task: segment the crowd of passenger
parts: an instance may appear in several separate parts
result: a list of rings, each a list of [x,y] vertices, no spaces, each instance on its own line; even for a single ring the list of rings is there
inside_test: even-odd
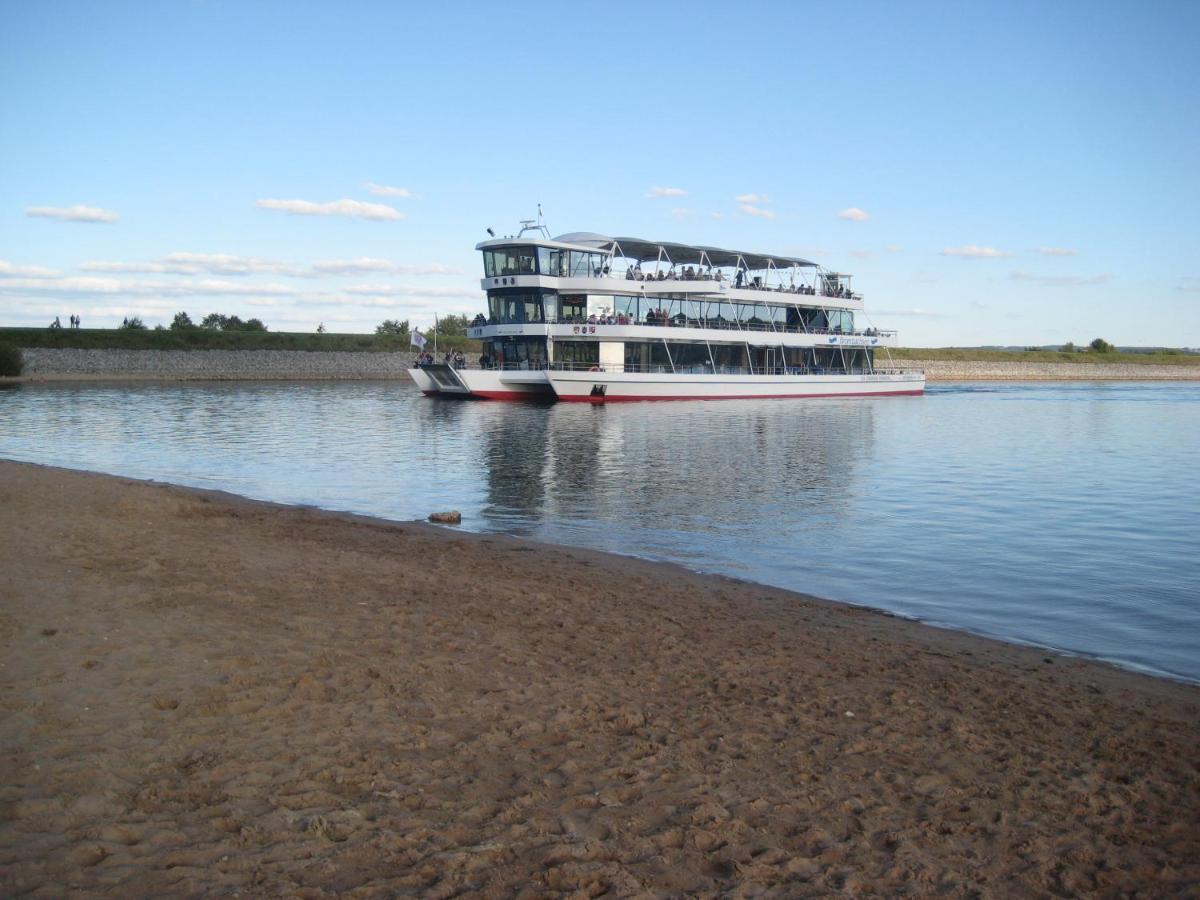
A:
[[[809,324],[792,324],[774,323],[756,318],[740,321],[719,316],[706,318],[690,318],[682,313],[670,314],[666,309],[647,309],[643,320],[624,313],[578,316],[563,316],[555,322],[543,323],[501,323],[494,317],[477,316],[472,325],[505,324],[552,324],[602,326],[607,325],[640,325],[666,327],[710,328],[732,330],[772,331],[793,333],[862,335],[872,337],[881,334],[875,327],[857,331],[836,326]]]
[[[730,279],[721,270],[710,267],[685,266],[644,272],[639,263],[625,270],[625,279],[638,282],[687,281],[710,281],[722,284]],[[738,268],[732,279],[733,288],[739,289],[760,290],[811,296],[818,296],[818,290],[814,286],[799,284],[769,286],[762,276],[750,276],[746,269]],[[826,289],[819,295],[849,299],[855,296],[847,286],[840,285],[835,289]],[[603,274],[607,274],[606,266]]]
[[[448,351],[443,355],[442,364],[455,368],[466,368],[466,359],[464,355],[461,351]],[[437,361],[435,355],[427,351],[424,351],[416,356],[414,363],[416,367],[421,367],[429,365],[434,365]]]

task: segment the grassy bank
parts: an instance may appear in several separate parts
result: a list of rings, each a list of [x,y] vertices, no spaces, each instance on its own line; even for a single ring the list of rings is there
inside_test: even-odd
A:
[[[0,342],[23,348],[154,350],[266,350],[400,352],[412,349],[407,336],[361,334],[217,331],[208,329],[162,330],[11,328],[0,328]],[[467,353],[479,353],[479,342],[462,337],[445,337],[438,340],[439,350],[461,350]]]
[[[1085,365],[1105,364],[1110,365],[1161,365],[1200,366],[1200,354],[1191,354],[1175,350],[1168,350],[1149,353],[1129,353],[1117,352],[1099,353],[1094,351],[1070,352],[1035,350],[995,350],[976,348],[895,348],[891,350],[892,358],[913,360],[980,362],[1051,363],[1067,363]]]

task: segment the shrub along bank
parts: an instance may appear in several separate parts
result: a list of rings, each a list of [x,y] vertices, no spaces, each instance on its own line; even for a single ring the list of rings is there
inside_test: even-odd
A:
[[[412,349],[407,335],[385,334],[357,334],[224,331],[199,328],[151,330],[121,329],[94,329],[0,328],[0,343],[26,348],[144,350],[278,350],[311,351],[406,352]],[[443,335],[438,338],[438,351],[459,350],[467,354],[480,353],[480,343],[459,335]],[[427,348],[433,350],[431,340]]]

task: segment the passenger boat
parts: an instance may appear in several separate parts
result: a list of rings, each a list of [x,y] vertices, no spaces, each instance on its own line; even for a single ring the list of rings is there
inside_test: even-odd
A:
[[[467,335],[484,343],[479,366],[421,365],[410,371],[425,394],[449,397],[600,402],[648,400],[844,397],[922,394],[925,375],[876,365],[876,352],[896,345],[896,332],[858,327],[864,299],[851,288],[851,277],[798,257],[579,232],[551,238],[547,228],[530,220],[515,237],[489,239],[476,246],[482,253],[488,312],[475,317]]]

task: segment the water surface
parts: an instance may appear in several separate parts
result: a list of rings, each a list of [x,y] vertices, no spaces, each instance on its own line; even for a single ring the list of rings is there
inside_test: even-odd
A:
[[[1187,383],[935,384],[920,398],[549,406],[424,399],[408,382],[36,386],[0,391],[0,456],[235,492],[252,498],[306,504],[404,520],[449,507],[462,510],[466,527],[667,560],[1000,637],[1094,656],[1153,673],[1200,679],[1200,385]]]

